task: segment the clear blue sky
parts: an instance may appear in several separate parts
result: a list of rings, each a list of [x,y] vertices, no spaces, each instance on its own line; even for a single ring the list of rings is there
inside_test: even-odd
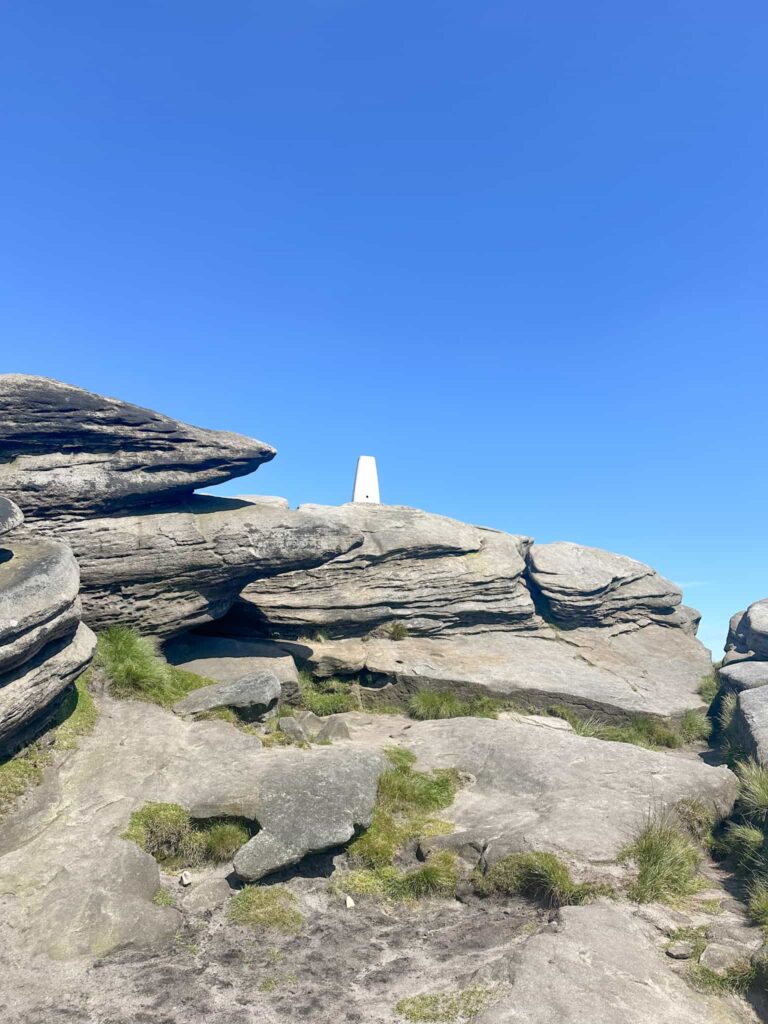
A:
[[[292,501],[339,503],[349,498],[356,455],[371,453],[379,459],[383,498],[549,540],[568,539],[631,554],[684,585],[688,602],[704,610],[703,640],[719,649],[730,612],[768,594],[765,467],[768,192],[768,9],[762,2],[450,2],[135,0],[6,0],[0,11],[0,219],[0,342],[4,370],[50,375],[195,422],[250,433],[278,446],[278,460],[229,490],[284,494]]]

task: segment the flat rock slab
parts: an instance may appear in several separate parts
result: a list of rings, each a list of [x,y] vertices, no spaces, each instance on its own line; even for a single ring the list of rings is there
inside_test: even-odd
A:
[[[186,715],[198,714],[220,708],[235,708],[245,720],[255,720],[263,716],[276,705],[280,698],[282,689],[280,682],[272,672],[263,670],[247,674],[233,682],[215,684],[193,691],[174,705],[173,709],[177,714]]]
[[[458,832],[434,841],[435,846],[474,843],[485,850],[489,864],[509,852],[542,850],[553,852],[578,865],[599,865],[614,861],[649,816],[684,799],[697,799],[712,807],[720,818],[730,812],[737,793],[736,777],[725,767],[709,767],[697,759],[648,750],[633,745],[603,741],[520,721],[465,718],[417,723],[398,741],[416,754],[421,768],[455,768],[474,777],[474,783],[460,790],[452,807],[440,813],[457,824]]]
[[[583,907],[568,907],[560,911],[559,922],[529,938],[518,951],[510,992],[500,1001],[475,1019],[478,1024],[634,1024],[737,1024],[745,1018],[723,1000],[698,992],[669,969],[652,927],[634,915],[629,906],[602,902]]]
[[[15,501],[29,517],[98,515],[177,496],[251,472],[276,455],[275,449],[263,442],[232,433],[198,428],[117,399],[107,398],[49,378],[17,374],[0,374],[0,491]]]
[[[255,820],[262,827],[248,856],[247,871],[251,877],[297,861],[306,853],[342,842],[371,820],[379,774],[386,760],[377,751],[324,746],[310,751],[262,749],[258,739],[220,721],[189,722],[150,704],[106,700],[94,733],[80,740],[80,748],[4,825],[0,845],[0,917],[22,947],[61,959],[102,953],[128,945],[158,947],[170,941],[179,926],[180,917],[172,908],[155,906],[150,900],[160,883],[157,862],[122,836],[133,810],[151,801],[180,803],[197,819],[229,814]]]
[[[289,701],[298,699],[299,677],[294,659],[284,648],[268,641],[250,641],[212,635],[189,633],[171,640],[164,646],[164,655],[170,663],[221,683],[234,682],[251,672],[268,671],[274,674],[282,685],[284,698]]]
[[[352,640],[323,643],[306,642],[291,647],[298,659],[307,659],[318,676],[363,674],[378,684],[392,684],[380,693],[382,701],[405,703],[416,690],[427,688],[450,690],[466,696],[483,693],[541,706],[563,704],[589,712],[600,712],[607,718],[621,718],[640,713],[666,718],[678,718],[689,708],[703,706],[698,690],[702,677],[712,670],[709,652],[693,637],[680,630],[651,625],[622,632],[609,629],[581,629],[560,633],[550,631],[534,636],[492,633],[481,637],[441,638],[408,638],[401,640]]]

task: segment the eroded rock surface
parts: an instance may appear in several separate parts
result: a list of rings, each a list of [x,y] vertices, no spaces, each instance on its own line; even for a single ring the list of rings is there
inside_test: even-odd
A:
[[[86,622],[97,630],[116,621],[159,636],[174,635],[223,616],[242,589],[250,580],[299,568],[309,568],[344,553],[361,541],[355,529],[334,520],[321,521],[301,511],[286,511],[279,507],[211,496],[197,495],[175,505],[137,515],[124,515],[55,524],[48,528],[71,546],[81,566],[83,614]]]
[[[29,518],[57,516],[90,516],[109,513],[182,495],[251,472],[275,456],[275,450],[265,443],[231,433],[196,428],[126,402],[108,398],[47,378],[15,374],[0,375],[0,490],[14,500]]]
[[[215,684],[195,690],[174,705],[173,709],[177,714],[192,715],[223,708],[236,709],[244,720],[248,721],[260,718],[277,705],[282,691],[280,682],[272,672],[261,670],[244,676],[232,682]]]
[[[23,520],[23,514],[16,504],[4,496],[0,495],[0,534],[6,533],[22,524]]]
[[[5,751],[23,727],[37,719],[90,662],[95,639],[88,629],[80,625],[79,570],[71,550],[65,544],[33,535],[21,536],[22,516],[12,502],[5,502],[0,512],[4,513],[5,531],[0,549],[0,751]]]
[[[736,613],[732,618],[726,643],[725,663],[753,658],[768,662],[768,598],[753,602],[745,611]]]
[[[530,577],[544,599],[554,622],[569,628],[580,626],[604,626],[628,622],[634,623],[657,622],[679,626],[688,625],[692,615],[679,612],[682,596],[680,589],[648,566],[625,556],[568,542],[556,542],[548,544],[532,544],[529,555]]]
[[[336,524],[361,536],[362,544],[321,566],[257,581],[246,588],[236,609],[237,621],[243,630],[261,629],[282,638],[322,633],[332,638],[382,634],[399,625],[411,636],[478,633],[535,628],[538,621],[524,578],[525,558],[530,539],[466,524],[412,508],[356,504],[337,507],[302,505],[299,512],[322,527]]]
[[[81,749],[36,793],[0,837],[0,915],[21,948],[59,958],[101,954],[123,946],[162,946],[174,936],[180,921],[178,913],[150,902],[161,881],[156,861],[121,836],[134,809],[153,801],[182,804],[197,819],[231,814],[257,821],[261,829],[243,867],[250,878],[298,861],[304,854],[342,842],[370,821],[383,759],[379,752],[343,746],[310,750],[263,750],[258,739],[220,721],[188,722],[148,703],[105,701],[95,732],[81,740]]]
[[[622,718],[639,713],[677,719],[685,710],[702,704],[698,691],[702,678],[712,670],[709,652],[693,637],[678,629],[650,625],[633,630],[581,629],[560,633],[542,628],[534,635],[497,633],[456,638],[406,638],[400,641],[380,640],[305,641],[284,647],[309,662],[317,676],[361,675],[377,688],[383,703],[404,703],[418,689],[429,688],[454,691],[465,697],[481,693],[543,707],[561,703],[576,709],[599,712],[608,718]]]
[[[553,852],[583,867],[610,864],[650,816],[688,798],[702,801],[723,818],[731,811],[736,795],[736,777],[725,767],[709,767],[698,760],[621,743],[608,742],[527,723],[524,717],[517,721],[466,718],[416,723],[399,742],[417,755],[420,766],[431,768],[453,767],[472,776],[475,782],[460,790],[452,807],[443,813],[458,825],[457,833],[431,841],[438,847],[472,844],[484,853],[485,862],[491,863],[510,852],[543,850]]]
[[[710,1021],[732,1024],[745,1019],[741,1012],[718,999],[695,991],[685,981],[666,968],[658,939],[650,926],[638,918],[629,907],[602,902],[585,907],[562,908],[558,921],[534,935],[518,951],[510,992],[477,1018],[477,1024],[594,1024],[599,1021],[614,1024],[700,1024]]]

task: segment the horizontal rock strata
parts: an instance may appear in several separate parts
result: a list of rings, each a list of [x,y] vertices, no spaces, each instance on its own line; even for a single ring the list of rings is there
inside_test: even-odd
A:
[[[165,500],[251,472],[276,455],[274,449],[262,442],[235,434],[194,427],[120,400],[108,398],[48,378],[11,374],[0,375],[0,491],[18,503],[27,518],[92,516]]]

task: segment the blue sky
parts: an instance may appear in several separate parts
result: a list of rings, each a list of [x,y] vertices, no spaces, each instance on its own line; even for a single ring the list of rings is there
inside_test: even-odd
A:
[[[357,454],[378,456],[384,501],[413,505],[547,540],[568,539],[633,555],[686,586],[686,600],[704,611],[703,640],[720,649],[730,613],[767,593],[765,450],[768,194],[768,8],[760,2],[540,3],[301,0],[291,3],[10,0],[0,8],[0,217],[0,348],[4,370],[49,375],[199,423],[250,433],[278,446],[276,461],[228,490],[284,494],[292,501],[339,503],[349,497]]]

